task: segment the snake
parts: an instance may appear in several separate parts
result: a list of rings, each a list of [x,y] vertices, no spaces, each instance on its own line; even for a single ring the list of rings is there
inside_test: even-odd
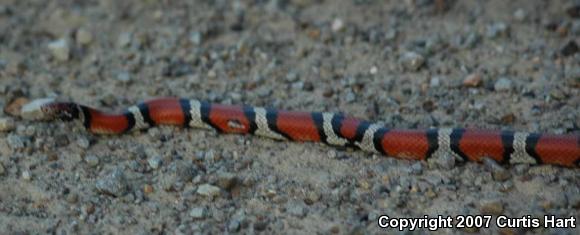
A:
[[[22,115],[35,119],[71,121],[77,120],[90,132],[96,134],[120,134],[136,130],[142,130],[159,125],[176,125],[188,128],[197,128],[214,130],[220,133],[251,134],[278,140],[287,140],[303,142],[321,142],[332,146],[359,149],[371,153],[411,160],[426,160],[434,156],[443,155],[451,156],[461,161],[482,162],[486,157],[502,164],[550,164],[568,167],[580,167],[580,134],[550,134],[532,133],[508,130],[492,130],[457,128],[395,129],[388,128],[383,125],[344,115],[339,113],[290,111],[244,105],[229,105],[189,99],[166,97],[168,98],[155,98],[130,107],[119,113],[106,112],[73,102],[57,102],[52,99],[39,99],[22,107]]]

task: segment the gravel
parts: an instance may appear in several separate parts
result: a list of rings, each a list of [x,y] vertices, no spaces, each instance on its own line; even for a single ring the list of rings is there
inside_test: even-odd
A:
[[[32,121],[37,113],[24,103],[41,98],[78,102],[110,112],[121,112],[126,107],[154,97],[182,97],[236,105],[244,104],[292,110],[337,112],[384,123],[388,128],[418,129],[456,127],[577,134],[579,117],[577,68],[579,24],[572,4],[565,0],[543,1],[514,1],[507,5],[500,1],[302,1],[170,1],[99,1],[95,4],[72,1],[12,1],[0,4],[0,108],[0,199],[0,231],[7,234],[253,234],[257,233],[318,234],[387,234],[400,232],[376,227],[379,214],[402,217],[490,214],[514,216],[552,214],[562,216],[577,215],[580,177],[577,169],[550,166],[508,165],[488,159],[481,163],[463,162],[442,153],[422,162],[384,157],[347,148],[341,149],[314,143],[275,141],[253,136],[220,134],[198,129],[165,126],[118,135],[94,135],[86,132],[80,123]],[[476,232],[488,234],[555,233],[579,234],[577,229],[502,229],[495,227],[468,230],[444,229],[435,232],[449,234]],[[421,229],[412,233],[430,233]]]
[[[96,185],[97,190],[101,193],[118,197],[125,195],[128,191],[128,184],[123,170],[119,168],[115,168],[115,169],[105,175],[97,180]]]

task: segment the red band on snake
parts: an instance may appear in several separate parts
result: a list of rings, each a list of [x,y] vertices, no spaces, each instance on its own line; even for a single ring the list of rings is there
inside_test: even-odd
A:
[[[334,113],[282,111],[257,107],[214,104],[192,100],[173,98],[161,98],[148,101],[128,108],[125,112],[118,114],[110,114],[85,106],[74,103],[52,102],[41,104],[40,109],[44,118],[56,118],[68,121],[73,120],[80,120],[89,131],[98,134],[117,134],[163,124],[210,129],[225,133],[251,134],[281,140],[306,141],[319,141],[333,146],[352,147],[366,151],[404,159],[425,160],[437,154],[449,154],[459,159],[473,161],[480,161],[484,158],[491,158],[500,163],[553,164],[570,167],[580,167],[580,135],[560,135],[505,131],[474,130],[461,128],[414,130],[389,129],[381,125]]]

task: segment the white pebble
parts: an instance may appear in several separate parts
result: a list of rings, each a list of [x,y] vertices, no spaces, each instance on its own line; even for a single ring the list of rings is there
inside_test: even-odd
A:
[[[60,61],[64,62],[69,60],[70,54],[70,49],[68,43],[66,39],[59,39],[48,44],[48,48],[51,52],[54,57],[55,58]]]
[[[342,31],[340,30],[344,29],[344,23],[341,19],[337,18],[332,22],[331,29],[334,32]]]
[[[153,169],[158,169],[160,167],[162,160],[158,157],[154,157],[148,160],[149,166]]]
[[[128,47],[131,42],[132,38],[132,34],[129,32],[124,32],[119,35],[118,41],[118,45],[121,47]]]
[[[189,215],[193,218],[196,219],[203,219],[205,217],[206,213],[206,209],[201,207],[196,207],[191,210]]]
[[[14,130],[15,126],[14,120],[10,118],[0,118],[0,132],[6,132]]]
[[[507,91],[511,90],[512,86],[512,81],[506,78],[504,78],[502,77],[495,82],[494,87],[495,91]]]
[[[378,68],[376,66],[372,66],[370,69],[370,71],[369,71],[371,75],[375,75],[378,71]]]
[[[26,170],[22,172],[22,175],[21,175],[24,180],[28,180],[28,181],[32,179],[32,176],[30,171]]]
[[[207,184],[203,184],[198,187],[197,192],[198,194],[203,195],[209,197],[214,197],[220,194],[220,188],[213,185]]]

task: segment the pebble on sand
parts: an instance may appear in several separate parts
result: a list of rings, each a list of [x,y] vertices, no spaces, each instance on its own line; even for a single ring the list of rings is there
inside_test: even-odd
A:
[[[126,194],[128,190],[128,185],[126,180],[124,174],[123,170],[116,168],[112,172],[105,176],[97,180],[96,187],[99,192],[106,194],[112,195],[116,197],[122,196]]]
[[[220,188],[213,185],[208,184],[204,184],[199,186],[196,192],[201,195],[208,197],[214,197],[219,195],[220,193]]]
[[[207,212],[207,210],[205,208],[201,207],[197,207],[192,209],[191,210],[189,214],[192,218],[197,219],[202,219],[206,216]]]
[[[399,61],[401,64],[406,70],[415,71],[419,70],[423,65],[425,61],[424,57],[421,55],[417,53],[413,52],[406,52],[400,57]]]
[[[93,39],[93,37],[92,33],[85,29],[81,28],[82,29],[78,29],[75,34],[76,42],[80,45],[87,45],[91,43]]]
[[[512,89],[512,82],[510,79],[503,77],[501,78],[500,78],[495,82],[494,87],[495,91],[508,91]]]
[[[0,132],[8,132],[14,130],[15,127],[15,123],[13,119],[9,118],[0,118]]]
[[[499,215],[504,211],[503,203],[499,200],[482,200],[480,206],[480,212],[484,214]]]
[[[334,32],[338,32],[344,29],[344,23],[342,19],[337,18],[335,19],[334,19],[331,26],[331,30]]]
[[[60,40],[53,41],[48,44],[48,48],[54,57],[56,59],[59,61],[64,62],[68,61],[70,57],[70,48],[68,43],[66,39],[58,39]]]
[[[466,87],[478,87],[482,85],[482,76],[478,73],[471,73],[473,74],[469,74],[463,81],[463,85]]]

